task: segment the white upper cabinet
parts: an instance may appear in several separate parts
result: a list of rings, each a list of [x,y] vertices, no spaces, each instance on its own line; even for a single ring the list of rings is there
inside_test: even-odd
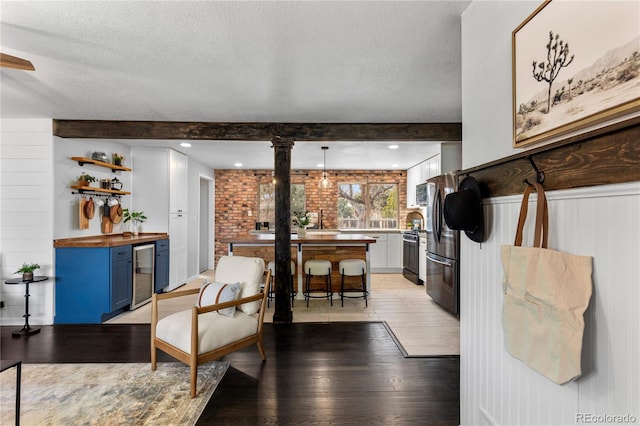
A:
[[[132,200],[133,210],[144,211],[148,219],[143,225],[144,232],[168,232],[169,213],[187,214],[188,184],[187,156],[171,149],[135,148],[132,153],[134,167],[132,173],[133,180],[132,189]]]
[[[420,165],[417,165],[407,170],[407,207],[410,208],[417,207],[416,200],[416,193],[415,188],[418,183],[420,183],[421,177],[421,172]]]
[[[426,182],[430,178],[446,173],[461,169],[461,144],[441,144],[440,149],[440,153],[433,156],[412,167],[407,170],[407,208],[414,208],[421,207],[416,204],[416,185]]]
[[[422,168],[423,172],[423,176],[422,183],[433,177],[440,175],[441,163],[441,156],[440,154],[431,158],[424,162]]]
[[[169,213],[187,213],[188,178],[187,161],[187,156],[174,150],[169,150],[169,172],[170,176],[169,181]]]

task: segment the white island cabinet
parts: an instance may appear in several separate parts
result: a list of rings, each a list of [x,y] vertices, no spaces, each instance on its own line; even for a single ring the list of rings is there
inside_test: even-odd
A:
[[[187,227],[188,161],[186,155],[171,149],[139,148],[132,148],[132,159],[135,169],[132,173],[132,187],[136,189],[132,199],[133,210],[143,211],[148,218],[142,225],[142,232],[167,232],[171,238],[169,276],[169,286],[164,290],[170,290],[185,283],[187,279]]]
[[[343,230],[342,233],[351,233],[356,232],[364,234],[376,240],[376,243],[369,246],[370,254],[370,268],[372,273],[402,273],[402,235],[400,230],[361,230],[355,231]]]

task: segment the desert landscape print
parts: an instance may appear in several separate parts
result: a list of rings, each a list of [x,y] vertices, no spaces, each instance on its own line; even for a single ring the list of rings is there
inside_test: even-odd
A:
[[[640,103],[640,1],[566,1],[554,0],[547,3],[517,29],[513,34],[514,52],[514,145],[540,141],[560,132],[563,127],[578,128],[580,122],[595,117],[605,120],[614,113],[637,109]]]

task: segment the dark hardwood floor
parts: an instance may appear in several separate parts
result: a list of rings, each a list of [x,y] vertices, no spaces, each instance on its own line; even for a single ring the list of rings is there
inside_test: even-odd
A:
[[[200,418],[198,425],[330,424],[343,425],[371,424],[442,425],[459,425],[459,357],[425,358],[404,358],[383,323],[325,323],[265,324],[265,346],[267,361],[262,363],[255,345],[224,357],[232,364]],[[13,338],[10,333],[17,327],[1,327],[0,356],[4,359],[20,359],[26,363],[141,362],[149,362],[149,342],[150,328],[148,324],[126,325],[59,325],[42,327],[41,333],[25,338]],[[173,361],[167,354],[160,353],[159,361]]]

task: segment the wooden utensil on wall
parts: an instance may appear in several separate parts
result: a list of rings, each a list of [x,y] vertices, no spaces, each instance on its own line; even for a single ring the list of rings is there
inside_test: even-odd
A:
[[[83,197],[82,196],[79,200],[79,228],[82,229],[88,229],[89,227],[89,220],[86,216],[85,213],[85,205],[87,200]]]
[[[101,232],[105,234],[109,234],[109,233],[113,232],[113,224],[108,216],[102,216],[101,228]]]
[[[95,209],[94,202],[92,197],[90,197],[85,203],[84,209],[85,215],[89,220],[94,218]]]
[[[105,203],[103,209],[103,214],[101,224],[101,232],[105,234],[107,234],[113,232],[113,223],[111,222],[110,215],[110,211],[111,209],[107,203]]]

